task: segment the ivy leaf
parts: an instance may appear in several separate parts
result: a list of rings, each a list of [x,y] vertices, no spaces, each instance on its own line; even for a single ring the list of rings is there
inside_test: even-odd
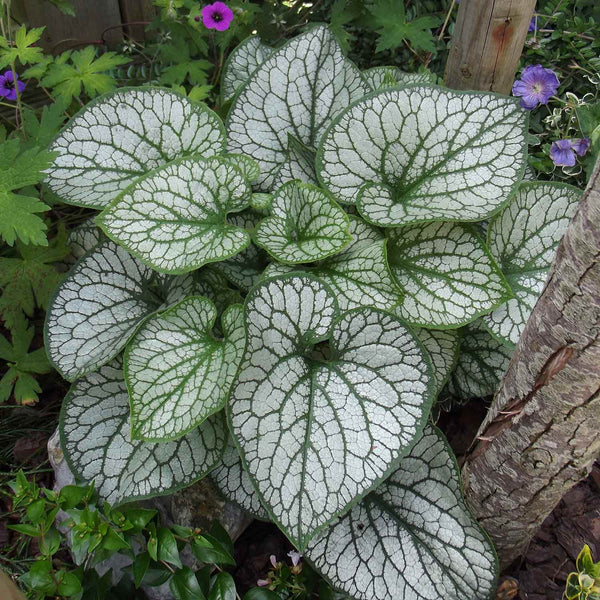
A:
[[[96,52],[94,46],[89,46],[82,50],[73,52],[70,57],[71,64],[62,64],[54,63],[49,65],[47,73],[40,82],[42,86],[52,88],[56,96],[68,105],[84,91],[88,97],[93,98],[98,95],[114,90],[116,86],[115,78],[105,72],[118,66],[129,63],[130,59],[112,52],[107,52],[96,58]]]
[[[48,172],[46,181],[51,190],[67,203],[102,209],[132,183],[149,172],[178,158],[189,155],[214,156],[223,152],[225,143],[223,126],[218,116],[203,105],[196,104],[172,91],[155,88],[135,88],[119,90],[96,100],[81,111],[58,136],[50,148],[59,154]]]
[[[24,243],[44,246],[48,243],[45,232],[47,227],[37,214],[47,211],[49,207],[37,198],[15,193],[16,190],[37,184],[44,178],[42,173],[51,163],[55,154],[37,146],[24,151],[17,138],[3,142],[0,146],[0,212],[3,216],[0,222],[0,235],[11,247],[18,238]]]
[[[406,452],[423,427],[431,405],[434,384],[429,360],[410,331],[390,314],[366,308],[339,314],[333,291],[314,277],[304,274],[267,280],[249,292],[245,306],[245,324],[247,331],[247,348],[230,397],[229,414],[231,429],[245,465],[265,507],[290,540],[300,549],[322,528],[387,476]]]
[[[475,92],[456,91],[430,86],[420,85],[380,91],[369,95],[349,108],[337,118],[325,134],[317,153],[317,171],[320,180],[338,201],[357,205],[360,213],[368,221],[385,227],[437,220],[456,221],[476,221],[485,219],[502,208],[514,193],[525,168],[527,117],[514,98]]]
[[[255,518],[266,521],[270,520],[269,514],[262,505],[260,498],[252,484],[252,480],[243,466],[239,453],[231,439],[222,457],[222,462],[211,472],[210,477],[212,481],[227,500],[236,504]]]
[[[133,438],[155,441],[176,439],[198,426],[207,418],[223,408],[244,350],[245,340],[241,306],[235,305],[227,309],[222,317],[223,340],[215,339],[212,331],[217,315],[217,309],[209,299],[201,297],[189,297],[159,314],[150,316],[139,328],[127,346],[124,361],[124,371],[130,397]]]
[[[314,540],[310,544],[305,554],[322,574],[335,586],[358,600],[396,600],[409,597],[415,600],[429,600],[433,598],[487,600],[495,593],[498,574],[497,560],[489,539],[470,512],[462,496],[461,483],[455,457],[440,431],[428,425],[420,438],[390,477]]]
[[[77,478],[89,483],[93,481],[100,498],[113,505],[171,493],[203,477],[219,462],[227,441],[226,426],[222,414],[212,416],[199,427],[177,441],[157,443],[130,440],[129,403],[126,385],[122,378],[121,363],[117,360],[82,378],[73,385],[64,401],[59,426],[62,446],[68,465]]]
[[[0,36],[0,70],[18,61],[22,65],[38,62],[43,59],[43,52],[41,48],[32,46],[41,38],[44,27],[27,30],[23,24],[15,33],[14,45],[9,45],[8,41],[4,37]]]
[[[374,17],[375,27],[379,36],[375,52],[381,52],[387,50],[394,50],[405,40],[409,41],[415,51],[437,52],[433,41],[433,36],[430,30],[440,24],[440,18],[433,16],[419,17],[407,23],[406,16],[403,0],[378,0],[367,8]]]
[[[391,271],[397,283],[404,293],[404,301],[397,310],[399,314],[410,322],[423,327],[444,329],[463,325],[494,309],[511,297],[512,293],[499,268],[475,230],[466,224],[435,222],[388,230],[388,256]]]
[[[0,381],[0,403],[8,400],[14,391],[15,400],[21,404],[32,404],[38,401],[38,394],[41,389],[33,374],[44,374],[50,372],[51,368],[46,357],[44,348],[40,348],[30,353],[29,349],[35,333],[35,327],[28,327],[27,321],[23,318],[19,318],[11,331],[12,339],[12,345],[4,336],[0,335],[0,359],[6,362],[8,369]]]
[[[349,221],[346,214],[333,199],[316,187],[292,181],[280,187],[272,202],[270,216],[262,220],[254,232],[256,244],[268,251],[274,258],[284,263],[295,264],[318,261],[340,252],[352,240],[349,230]]]
[[[498,388],[502,377],[507,368],[513,353],[512,349],[503,344],[492,336],[485,328],[481,320],[466,327],[461,333],[460,348],[458,360],[450,381],[449,389],[453,394],[461,399],[482,398],[494,394]]]
[[[259,66],[268,58],[274,49],[263,43],[258,36],[251,36],[239,44],[229,55],[224,65],[221,83],[221,103],[224,104],[233,98],[236,93],[256,69]]]
[[[167,273],[181,273],[193,270],[207,263],[222,261],[238,253],[250,244],[249,232],[226,222],[227,213],[243,210],[250,204],[251,190],[243,174],[226,159],[216,157],[204,160],[198,157],[181,159],[165,166],[140,179],[121,194],[96,218],[96,222],[108,236],[155,270]]]
[[[64,259],[69,253],[64,228],[59,228],[58,235],[51,240],[48,246],[31,246],[17,242],[16,247],[20,256],[13,258],[0,257],[0,286],[2,293],[0,300],[0,316],[9,330],[14,328],[23,314],[32,317],[36,307],[46,309],[52,292],[64,276],[56,268],[54,264]]]
[[[565,184],[550,182],[522,183],[516,196],[502,212],[492,220],[488,228],[488,242],[492,253],[498,261],[514,293],[515,297],[484,317],[484,324],[492,334],[506,344],[513,345],[517,342],[536,302],[543,289],[556,249],[562,238],[582,196],[581,190]]]
[[[291,40],[273,52],[252,74],[234,99],[227,121],[228,151],[249,155],[260,164],[261,175],[256,185],[258,191],[271,191],[277,174],[288,159],[289,134],[293,135],[300,143],[314,151],[324,130],[334,117],[350,103],[364,95],[368,90],[358,69],[344,57],[338,43],[326,27],[317,26]]]

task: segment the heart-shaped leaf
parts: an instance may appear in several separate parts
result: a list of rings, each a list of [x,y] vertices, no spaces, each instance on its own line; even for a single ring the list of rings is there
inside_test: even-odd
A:
[[[261,173],[256,185],[260,191],[272,191],[277,173],[289,159],[289,135],[311,150],[315,150],[320,136],[334,117],[349,104],[369,91],[358,69],[344,57],[337,41],[325,26],[317,26],[289,41],[270,55],[253,73],[235,98],[227,119],[228,151],[249,155],[259,162]]]
[[[66,258],[64,262],[70,266],[78,260],[85,254],[97,246],[105,238],[102,232],[94,223],[91,218],[86,221],[69,232],[68,240],[68,244],[71,248],[71,252],[70,256]]]
[[[369,221],[385,227],[436,220],[476,221],[484,219],[500,209],[509,199],[522,175],[525,165],[527,118],[515,99],[486,93],[457,91],[420,85],[374,93],[355,104],[338,117],[324,136],[317,153],[317,170],[320,179],[338,201],[358,205],[360,213]]]
[[[549,182],[522,183],[516,196],[502,212],[492,220],[488,229],[488,241],[491,253],[498,261],[516,296],[484,317],[484,323],[493,335],[510,344],[516,344],[531,312],[543,288],[558,245],[564,234],[582,196],[581,190],[565,184]]]
[[[227,441],[226,425],[222,414],[212,416],[196,429],[174,442],[154,443],[130,440],[129,403],[126,386],[122,376],[121,362],[118,360],[79,380],[73,385],[63,404],[60,423],[61,444],[69,466],[75,475],[86,483],[94,482],[100,497],[112,505],[168,493],[190,484],[204,476],[219,462]]]
[[[363,76],[373,91],[385,88],[409,85],[435,83],[436,76],[431,72],[413,73],[406,73],[397,67],[391,66],[381,66],[368,69],[363,72]]]
[[[256,242],[278,260],[285,263],[296,264],[317,261],[338,253],[351,241],[348,216],[327,194],[315,187],[293,181],[282,186],[273,199],[270,216],[262,220],[255,231]]]
[[[212,331],[217,315],[216,307],[207,297],[188,297],[162,313],[152,315],[145,320],[127,346],[124,361],[124,372],[130,397],[132,437],[149,441],[161,441],[179,438],[202,423],[208,417],[223,408],[244,349],[245,339],[241,306],[235,305],[226,310],[222,317],[223,340],[216,339]]]
[[[272,190],[278,190],[285,183],[293,180],[297,180],[303,183],[318,185],[318,182],[315,169],[315,162],[316,152],[301,142],[293,134],[288,134],[287,154],[272,183]]]
[[[388,258],[391,272],[405,295],[403,304],[398,308],[399,314],[410,322],[428,328],[454,328],[469,322],[494,309],[511,297],[512,293],[502,273],[486,247],[473,228],[465,224],[436,222],[388,230]]]
[[[180,273],[193,270],[207,263],[220,261],[235,255],[250,244],[249,232],[226,222],[227,213],[240,211],[249,205],[251,190],[242,173],[226,159],[214,157],[209,159],[185,158],[163,167],[140,179],[117,198],[96,218],[96,222],[110,238],[126,248],[143,262],[159,272]]]
[[[435,330],[420,328],[415,332],[423,344],[429,355],[432,361],[436,386],[436,397],[441,392],[449,379],[458,359],[459,349],[459,334],[458,330]]]
[[[502,377],[507,368],[513,353],[512,349],[503,344],[496,339],[485,329],[481,320],[466,327],[461,333],[460,348],[458,360],[450,381],[450,392],[462,399],[480,398],[492,395],[497,391]]]
[[[231,441],[226,449],[221,462],[210,474],[210,478],[227,500],[236,504],[256,518],[262,520],[269,520],[269,515],[262,505],[259,496],[254,487],[248,474],[244,468],[237,449]]]
[[[122,350],[141,320],[158,308],[161,302],[150,290],[154,275],[152,271],[110,240],[105,240],[83,257],[57,289],[49,305],[45,325],[46,346],[49,357],[56,369],[67,379],[71,381],[99,367],[113,358]]]
[[[50,189],[66,202],[77,205],[100,209],[106,206],[122,191],[137,179],[155,168],[187,155],[213,156],[223,152],[225,145],[224,127],[218,116],[204,105],[194,103],[184,96],[169,90],[157,88],[123,88],[100,97],[89,104],[72,119],[51,145],[51,150],[59,154],[47,173],[46,182]]]
[[[338,315],[334,293],[320,281],[308,275],[292,275],[265,281],[252,290],[246,300],[245,320],[247,332],[247,347],[230,399],[229,414],[233,435],[249,473],[269,513],[296,546],[301,549],[315,533],[375,486],[389,474],[420,432],[428,415],[434,390],[431,366],[420,344],[403,324],[392,315],[372,309],[359,309]]]
[[[489,600],[495,594],[498,572],[497,560],[490,541],[469,511],[461,493],[461,485],[456,461],[441,432],[428,425],[423,435],[389,478],[310,544],[305,554],[331,583],[357,600],[464,600]]]
[[[274,49],[263,43],[258,36],[252,36],[241,42],[229,55],[224,66],[221,84],[221,96],[223,104],[231,100],[255,70],[259,66],[268,58]]]

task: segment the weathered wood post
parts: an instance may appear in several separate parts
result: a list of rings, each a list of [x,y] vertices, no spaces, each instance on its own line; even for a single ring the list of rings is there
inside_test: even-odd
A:
[[[545,519],[569,489],[587,475],[600,452],[600,164],[599,160],[576,213],[558,249],[546,286],[527,323],[491,408],[478,434],[478,442],[464,464],[463,479],[468,502],[494,541],[503,567],[525,551],[528,544]]]
[[[536,0],[462,0],[460,4],[446,67],[445,78],[446,85],[452,88],[491,91],[506,93],[510,92],[527,33],[528,26],[532,17]]]

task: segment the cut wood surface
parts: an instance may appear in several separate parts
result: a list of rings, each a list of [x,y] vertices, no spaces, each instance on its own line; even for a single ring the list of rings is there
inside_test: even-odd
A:
[[[445,78],[446,85],[455,89],[492,91],[506,94],[510,92],[527,33],[528,27],[532,17],[536,0],[463,0],[460,4],[446,67]]]

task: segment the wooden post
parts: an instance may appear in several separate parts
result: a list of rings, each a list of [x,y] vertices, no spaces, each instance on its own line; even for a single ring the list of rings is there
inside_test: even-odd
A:
[[[455,89],[492,91],[506,94],[510,92],[527,33],[528,26],[532,18],[536,0],[462,0],[460,4],[445,72],[445,82],[447,86]]]
[[[467,499],[476,516],[494,541],[502,566],[506,566],[525,551],[532,537],[566,492],[588,474],[600,450],[600,159],[593,173],[585,194],[560,244],[544,290],[527,323],[491,408],[478,434],[478,443],[466,459],[463,469],[463,482]]]
[[[156,10],[151,0],[119,0],[121,9],[122,21],[125,25],[124,32],[126,36],[137,41],[143,41],[145,38],[145,26],[131,23],[150,21],[156,16]]]

